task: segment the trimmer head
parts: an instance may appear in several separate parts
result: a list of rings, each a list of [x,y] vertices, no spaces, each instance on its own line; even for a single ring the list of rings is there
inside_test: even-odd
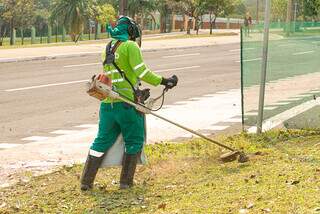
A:
[[[234,161],[238,159],[239,164],[240,163],[243,163],[249,161],[249,159],[244,152],[234,151],[230,152],[229,152],[220,156],[220,160],[225,163]]]

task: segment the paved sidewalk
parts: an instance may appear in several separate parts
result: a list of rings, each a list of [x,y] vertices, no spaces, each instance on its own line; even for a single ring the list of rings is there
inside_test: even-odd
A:
[[[101,43],[99,40],[96,44],[80,44],[65,46],[40,47],[28,48],[10,49],[6,49],[0,50],[0,63],[9,62],[13,62],[35,60],[39,60],[59,58],[79,56],[84,56],[94,54],[100,54],[105,47],[108,40],[105,40],[105,43]],[[240,35],[234,36],[224,36],[212,37],[192,38],[178,39],[148,40],[144,41],[142,46],[142,50],[146,52],[167,49],[188,48],[195,47],[208,46],[220,44],[239,43],[240,41]]]

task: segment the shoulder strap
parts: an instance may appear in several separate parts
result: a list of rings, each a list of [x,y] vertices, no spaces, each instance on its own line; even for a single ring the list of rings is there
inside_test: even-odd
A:
[[[113,55],[114,58],[112,62],[113,65],[118,71],[122,77],[123,78],[129,83],[134,93],[135,99],[137,99],[136,95],[137,91],[131,82],[127,77],[125,74],[125,72],[123,72],[115,62],[115,56],[114,56],[117,49],[120,45],[122,42],[118,40],[117,41],[112,48],[112,41],[108,43],[108,45],[106,47],[106,58],[104,62],[104,66],[107,62],[107,59],[109,54]]]

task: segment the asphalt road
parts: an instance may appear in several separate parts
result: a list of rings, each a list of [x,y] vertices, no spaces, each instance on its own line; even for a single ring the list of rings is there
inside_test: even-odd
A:
[[[42,61],[36,61],[17,63],[4,63],[0,64],[0,143],[14,144],[27,143],[21,139],[31,136],[51,136],[50,132],[60,129],[67,129],[77,125],[97,123],[98,117],[99,102],[88,96],[85,92],[85,80],[90,78],[94,74],[99,73],[102,68],[99,55],[93,55],[89,57],[70,58]],[[240,69],[238,44],[228,44],[197,48],[176,50],[148,52],[144,54],[145,61],[151,69],[164,76],[175,74],[179,77],[179,86],[167,94],[165,104],[172,104],[177,101],[182,101],[194,97],[240,87]],[[160,88],[151,90],[154,96],[160,94]]]

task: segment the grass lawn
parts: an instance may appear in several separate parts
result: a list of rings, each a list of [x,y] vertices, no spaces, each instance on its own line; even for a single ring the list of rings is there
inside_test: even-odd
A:
[[[96,180],[95,188],[92,192],[82,193],[79,189],[79,182],[82,166],[66,167],[54,173],[37,177],[26,183],[22,182],[12,187],[0,190],[0,213],[255,213],[320,213],[320,133],[312,131],[276,131],[258,136],[244,134],[223,139],[225,143],[241,148],[242,146],[249,153],[251,158],[250,162],[242,164],[237,162],[229,163],[221,163],[216,158],[221,154],[215,145],[199,140],[193,140],[184,144],[160,144],[147,146],[146,151],[149,156],[149,164],[138,168],[135,187],[128,191],[118,191],[118,185],[119,169],[101,169]]]
[[[17,44],[12,46],[8,45],[0,46],[0,50],[2,49],[6,49],[27,48],[42,47],[63,46],[91,44],[95,44],[106,43],[106,42],[109,38],[105,37],[101,37],[101,39],[99,40],[87,40],[79,41],[78,43],[70,42],[72,41],[53,43],[53,42],[49,44],[50,43],[34,44],[28,44],[26,41],[25,45],[21,45],[21,44],[17,42]],[[174,36],[165,34],[160,37],[150,38],[143,38],[144,41],[161,40],[177,39],[196,38],[216,37],[223,36],[230,36],[239,35],[236,33],[231,32],[227,32],[225,33],[213,33],[212,35],[208,34],[198,34],[200,35],[193,34],[189,35],[185,34],[176,35]],[[28,41],[28,39],[25,40]]]

